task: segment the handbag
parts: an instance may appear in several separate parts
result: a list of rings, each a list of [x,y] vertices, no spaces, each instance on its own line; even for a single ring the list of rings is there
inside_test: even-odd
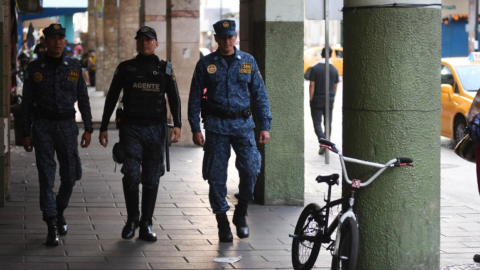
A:
[[[454,150],[455,153],[462,158],[468,161],[472,162],[476,162],[475,149],[475,142],[471,139],[469,134],[467,134],[456,146]]]

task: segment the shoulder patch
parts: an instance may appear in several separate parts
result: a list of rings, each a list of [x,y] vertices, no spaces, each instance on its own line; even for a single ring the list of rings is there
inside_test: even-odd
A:
[[[38,82],[42,81],[43,77],[43,76],[40,72],[36,72],[34,75],[34,81],[38,83]]]
[[[212,64],[207,67],[207,72],[210,74],[214,74],[217,70],[217,69],[216,65]]]

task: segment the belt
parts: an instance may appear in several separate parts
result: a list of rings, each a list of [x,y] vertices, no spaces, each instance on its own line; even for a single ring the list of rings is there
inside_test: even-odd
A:
[[[232,119],[243,118],[247,119],[248,118],[252,115],[250,107],[246,107],[246,108],[236,111],[231,111],[219,109],[209,108],[208,110],[208,114],[214,116],[224,119]]]
[[[61,121],[73,119],[75,118],[76,111],[75,110],[68,112],[64,113],[60,113],[52,111],[44,110],[37,110],[34,114],[34,118],[37,119],[44,119],[56,121]]]

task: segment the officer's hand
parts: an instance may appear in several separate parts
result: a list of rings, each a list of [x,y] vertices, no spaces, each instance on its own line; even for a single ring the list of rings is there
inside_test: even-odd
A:
[[[204,146],[205,143],[203,135],[201,132],[200,132],[193,134],[193,140],[194,144],[198,145],[199,146]]]
[[[32,152],[33,150],[33,142],[30,136],[26,137],[23,137],[23,143],[24,149],[28,152]]]
[[[91,133],[87,132],[84,132],[82,136],[81,145],[82,148],[87,148],[89,145],[91,141]]]
[[[178,142],[181,136],[181,129],[177,127],[174,127],[170,135],[170,137],[171,143],[175,143]]]
[[[270,137],[269,135],[269,131],[265,131],[263,129],[260,133],[259,143],[261,144],[265,144],[265,146],[268,142]]]
[[[100,144],[104,146],[105,147],[107,147],[108,143],[108,131],[102,131],[101,133],[100,131],[99,138]]]

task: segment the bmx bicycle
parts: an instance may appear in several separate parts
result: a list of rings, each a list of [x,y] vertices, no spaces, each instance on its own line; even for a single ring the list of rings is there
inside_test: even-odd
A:
[[[337,270],[341,269],[354,270],[356,266],[359,240],[358,223],[353,207],[355,200],[355,192],[361,188],[367,186],[388,168],[406,166],[412,166],[413,160],[410,158],[394,158],[384,164],[373,162],[365,161],[358,159],[344,156],[337,150],[335,144],[321,138],[320,145],[335,153],[339,156],[345,182],[351,185],[351,196],[331,201],[331,190],[333,185],[339,185],[339,180],[340,176],[336,174],[325,176],[318,176],[315,180],[319,183],[324,183],[328,184],[328,189],[327,198],[323,200],[327,203],[322,207],[315,203],[308,204],[302,212],[297,222],[294,233],[289,236],[293,238],[292,245],[292,263],[295,270],[308,270],[313,267],[317,259],[322,244],[329,244],[325,249],[331,252],[332,258],[331,269]],[[346,169],[345,162],[355,163],[378,168],[378,169],[367,181],[363,182],[358,179],[349,179]],[[332,208],[339,205],[343,208],[329,226],[329,215]],[[335,239],[330,238],[336,230],[336,235]]]

